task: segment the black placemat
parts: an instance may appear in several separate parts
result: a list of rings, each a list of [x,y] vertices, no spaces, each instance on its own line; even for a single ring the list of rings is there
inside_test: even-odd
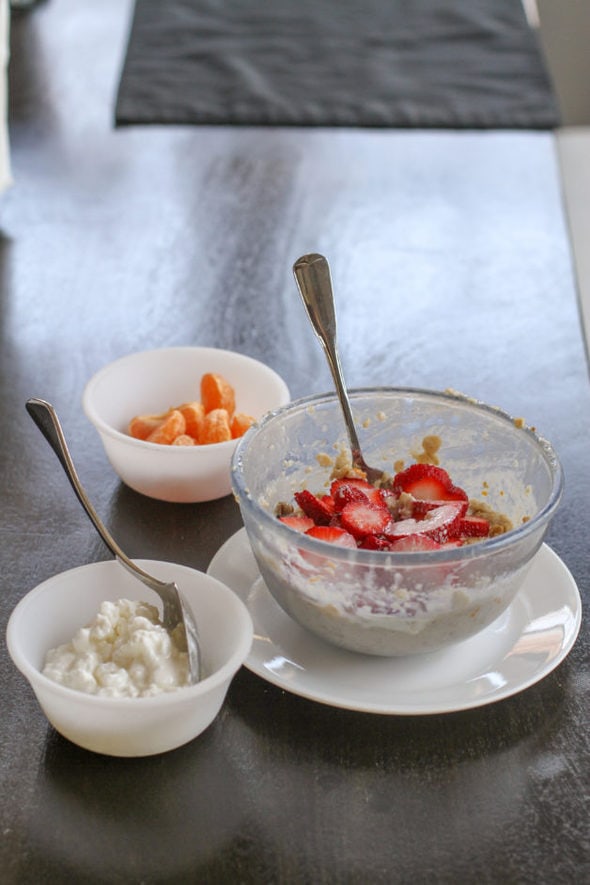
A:
[[[557,104],[535,31],[530,29],[520,0],[165,0],[137,0],[116,105],[116,124],[216,124],[446,128],[553,128],[560,123]]]

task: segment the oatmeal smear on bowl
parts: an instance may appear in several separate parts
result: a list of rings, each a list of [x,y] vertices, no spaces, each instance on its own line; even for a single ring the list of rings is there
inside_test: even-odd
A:
[[[187,653],[181,650],[161,623],[156,606],[143,602],[121,599],[116,602],[104,600],[93,622],[79,629],[71,641],[47,652],[43,674],[54,681],[70,688],[90,694],[114,697],[146,697],[172,691],[190,685]]]

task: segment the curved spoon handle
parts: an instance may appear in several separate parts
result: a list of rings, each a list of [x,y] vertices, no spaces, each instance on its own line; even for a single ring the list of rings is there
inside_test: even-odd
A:
[[[58,417],[52,405],[42,399],[32,398],[27,401],[26,406],[28,412],[48,442],[58,458],[80,502],[90,518],[105,544],[117,559],[149,587],[157,592],[164,584],[146,573],[127,557],[102,522],[88,498],[75,470]]]
[[[80,502],[105,544],[122,566],[160,597],[163,607],[162,623],[170,632],[181,625],[188,654],[190,680],[194,685],[201,677],[201,662],[197,628],[191,610],[184,602],[175,583],[167,583],[159,580],[144,571],[127,557],[105,527],[88,498],[76,472],[57,414],[51,404],[41,399],[32,398],[27,401],[26,406],[27,410],[57,456]]]
[[[345,386],[336,343],[336,322],[333,293],[328,262],[324,256],[313,253],[301,257],[294,263],[293,272],[312,326],[324,349],[343,411],[354,460],[360,455],[360,446],[351,410],[348,394]]]

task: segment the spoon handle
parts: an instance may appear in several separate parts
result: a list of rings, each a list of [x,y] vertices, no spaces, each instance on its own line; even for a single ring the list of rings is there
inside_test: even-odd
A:
[[[87,496],[74,467],[57,414],[51,404],[41,399],[33,398],[27,401],[26,406],[27,410],[58,458],[79,500],[105,544],[117,559],[149,587],[157,592],[164,584],[147,574],[128,558],[105,527]]]
[[[294,263],[293,272],[312,326],[324,349],[342,408],[353,455],[353,459],[360,455],[360,446],[352,414],[347,390],[345,386],[336,343],[336,322],[333,293],[328,262],[324,256],[312,253],[301,257]]]

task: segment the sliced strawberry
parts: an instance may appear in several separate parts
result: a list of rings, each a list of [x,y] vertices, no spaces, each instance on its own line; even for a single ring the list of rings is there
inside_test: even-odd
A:
[[[464,490],[454,485],[448,473],[443,469],[434,465],[417,463],[396,474],[393,481],[393,490],[398,496],[402,492],[408,493],[418,500],[433,501],[467,501],[468,498]]]
[[[370,503],[369,498],[362,489],[342,482],[338,487],[331,492],[331,496],[333,500],[336,513],[341,513],[346,505],[353,502],[363,502],[366,504]]]
[[[392,549],[392,542],[384,536],[379,534],[368,534],[359,542],[359,547],[363,549],[374,550],[383,550],[387,551]]]
[[[441,549],[441,545],[435,540],[425,535],[417,533],[389,542],[391,543],[390,550],[394,552],[415,552],[436,550]]]
[[[359,540],[369,534],[380,534],[392,520],[387,507],[355,501],[346,505],[340,514],[341,526]]]
[[[334,502],[330,496],[317,497],[308,490],[297,491],[294,496],[297,503],[306,516],[312,519],[315,525],[328,525],[334,514]]]
[[[309,517],[305,516],[287,515],[279,518],[279,520],[293,529],[300,532],[305,532],[314,526],[314,521]]]
[[[362,493],[372,504],[381,505],[385,502],[381,490],[373,486],[365,480],[358,478],[341,478],[333,481],[330,488],[330,493],[334,500],[337,511],[341,511],[345,505],[351,501],[360,500],[359,493]]]
[[[421,500],[417,499],[411,502],[411,514],[414,519],[423,519],[433,510],[449,502],[448,501],[442,500]],[[469,504],[467,498],[466,498],[455,503],[461,503],[461,516],[466,514]]]
[[[468,516],[463,516],[458,522],[456,528],[456,532],[458,536],[469,537],[487,537],[490,530],[490,525],[487,519],[482,517]]]
[[[357,548],[355,538],[349,533],[343,529],[336,526],[314,526],[305,532],[306,535],[334,544],[345,547]]]
[[[456,526],[461,518],[462,502],[449,502],[431,510],[426,518],[418,520],[412,518],[396,521],[391,520],[385,528],[381,530],[386,537],[393,540],[417,534],[423,535],[442,543],[456,536]]]

